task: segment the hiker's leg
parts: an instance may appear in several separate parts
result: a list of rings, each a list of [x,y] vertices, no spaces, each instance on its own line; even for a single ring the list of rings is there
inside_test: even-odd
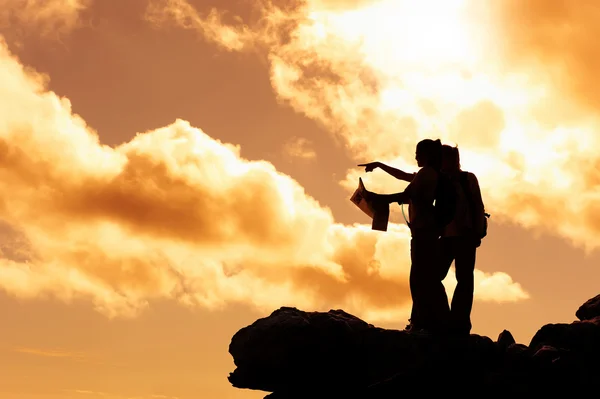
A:
[[[412,330],[413,328],[416,329],[420,328],[418,324],[419,320],[418,310],[417,309],[413,300],[412,306],[411,309],[411,313],[409,317],[409,323],[405,328],[406,331]]]
[[[439,278],[442,282],[446,277],[449,270],[455,258],[455,252],[454,237],[443,237],[439,239]]]
[[[429,243],[428,248],[427,267],[428,271],[427,275],[428,291],[428,307],[430,310],[432,328],[442,333],[447,327],[450,316],[450,310],[449,303],[445,288],[442,282],[444,276],[447,272],[443,274],[443,269],[447,260],[446,253],[441,251],[443,251],[441,239],[436,238]]]
[[[422,239],[413,237],[410,246],[411,266],[409,278],[409,283],[413,305],[412,304],[411,321],[412,325],[419,328],[423,328],[426,324],[426,320],[424,320],[423,310],[422,310],[425,286],[424,283],[424,277],[425,267],[423,263],[423,246]]]
[[[432,302],[433,310],[436,320],[439,329],[444,332],[448,329],[450,321],[450,310],[448,298],[443,282],[446,277],[449,270],[455,257],[453,239],[449,238],[438,238],[437,257],[430,260],[435,266],[432,274],[436,280],[431,282],[431,287],[429,295]]]
[[[411,256],[412,262],[410,276],[410,284],[413,301],[413,313],[411,317],[411,323],[418,327],[434,330],[439,330],[445,327],[449,317],[449,312],[448,299],[443,285],[439,277],[439,240],[436,238],[413,238],[411,241]]]
[[[453,329],[460,333],[469,333],[472,327],[470,317],[473,303],[474,283],[474,270],[476,258],[476,246],[472,239],[465,237],[461,237],[455,241],[455,264],[457,284],[452,300],[451,313]]]

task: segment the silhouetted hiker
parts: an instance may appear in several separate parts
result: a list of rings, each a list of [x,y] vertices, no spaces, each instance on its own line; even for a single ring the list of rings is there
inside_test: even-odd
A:
[[[392,167],[381,162],[376,161],[370,163],[364,164],[360,164],[357,166],[364,166],[366,172],[370,172],[377,168],[381,169],[390,175],[400,180],[402,180],[411,183],[417,174],[418,173],[409,173],[399,169]],[[413,322],[415,318],[416,313],[414,301],[413,302],[411,310],[411,315],[409,319],[409,323],[404,330],[408,331],[418,331],[419,329]],[[415,319],[418,320],[418,317]]]
[[[450,332],[460,335],[468,335],[472,327],[470,317],[473,302],[474,280],[474,271],[476,259],[476,249],[480,246],[482,238],[486,235],[487,223],[485,210],[477,177],[472,173],[461,170],[460,161],[460,156],[458,148],[447,145],[442,145],[442,171],[449,176],[456,188],[457,196],[455,217],[452,221],[444,230],[440,239],[441,281],[445,278],[454,260],[457,283],[452,299],[450,317]]]
[[[416,149],[416,160],[420,170],[410,179],[410,174],[377,162],[362,164],[368,172],[378,167],[402,180],[411,180],[404,192],[392,194],[380,194],[368,193],[372,200],[403,203],[409,203],[409,225],[411,233],[411,266],[409,279],[411,294],[415,311],[410,320],[410,331],[429,331],[437,333],[443,332],[448,322],[450,310],[445,289],[439,277],[440,275],[438,254],[439,239],[442,230],[454,216],[455,204],[450,201],[450,206],[443,195],[448,193],[446,178],[440,173],[441,165],[441,141],[426,139],[418,143]]]

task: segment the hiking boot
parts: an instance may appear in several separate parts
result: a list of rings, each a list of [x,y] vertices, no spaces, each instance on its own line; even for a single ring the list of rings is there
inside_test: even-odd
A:
[[[432,335],[432,332],[426,328],[420,327],[414,324],[409,320],[409,324],[405,327],[404,331],[411,334],[414,334],[422,336],[428,336]]]
[[[409,322],[410,323],[405,326],[404,331],[409,332],[413,330],[418,327],[413,324],[411,319],[408,319]]]
[[[430,337],[434,336],[434,334],[431,330],[423,328],[420,328],[416,327],[418,328],[413,328],[409,331],[408,332],[412,335],[414,335],[422,337]]]

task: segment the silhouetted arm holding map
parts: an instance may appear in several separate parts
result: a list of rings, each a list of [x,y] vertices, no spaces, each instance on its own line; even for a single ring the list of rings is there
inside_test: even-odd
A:
[[[367,192],[371,200],[378,201],[382,201],[390,203],[396,202],[401,203],[407,203],[411,201],[427,202],[427,198],[433,198],[435,187],[437,180],[437,174],[429,169],[431,168],[424,169],[422,168],[418,173],[414,174],[414,178],[409,184],[403,192],[391,194],[378,194],[370,192]]]
[[[412,183],[417,175],[417,173],[408,173],[396,168],[390,166],[378,161],[362,164],[357,165],[359,166],[364,166],[366,172],[370,172],[377,168],[381,169],[392,176],[400,180],[410,182],[409,186],[402,192],[391,194],[377,194],[369,192],[368,193],[371,198],[377,201],[384,201],[390,203],[396,202],[401,203],[405,203],[409,201],[412,195],[417,191]],[[419,184],[416,185],[418,189]]]
[[[370,172],[377,168],[381,169],[392,176],[400,180],[411,182],[417,174],[415,173],[408,173],[401,170],[382,163],[377,161],[368,163],[362,164],[357,165],[359,166],[364,166],[366,172]],[[395,200],[391,202],[396,202]]]
[[[410,198],[409,194],[406,191],[392,194],[380,194],[370,193],[374,196],[373,198],[377,201],[384,201],[390,203],[398,202],[399,203],[407,203]]]

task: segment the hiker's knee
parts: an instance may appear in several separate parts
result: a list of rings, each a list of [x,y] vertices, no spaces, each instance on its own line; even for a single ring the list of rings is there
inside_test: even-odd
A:
[[[457,283],[459,283],[464,286],[474,286],[474,273],[472,268],[461,268],[457,266],[456,269],[456,277]]]
[[[441,270],[439,274],[438,275],[438,279],[440,282],[446,279],[449,269],[448,267],[447,269]]]
[[[448,273],[454,259],[453,255],[450,253],[445,253],[441,252],[437,260],[437,266],[436,270],[439,276],[439,280],[444,280]]]

